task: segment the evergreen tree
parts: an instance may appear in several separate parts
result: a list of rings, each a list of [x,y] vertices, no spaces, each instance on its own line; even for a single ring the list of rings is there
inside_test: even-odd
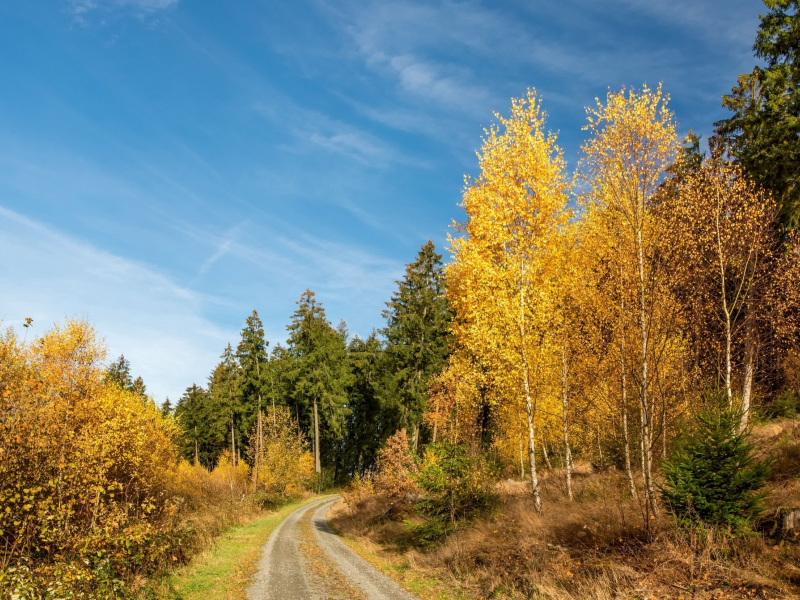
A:
[[[446,364],[450,349],[450,337],[449,330],[452,317],[445,291],[444,268],[441,255],[437,254],[432,241],[428,241],[421,249],[415,261],[407,265],[404,278],[397,282],[398,287],[383,314],[387,321],[387,325],[382,332],[387,341],[386,353],[395,379],[397,408],[400,414],[400,426],[406,427],[413,432],[412,447],[416,448],[419,441],[419,429],[426,406],[431,377],[440,372]]]
[[[105,375],[105,381],[113,383],[117,385],[122,389],[131,391],[133,388],[133,380],[130,371],[130,362],[121,354],[119,358],[108,366]]]
[[[729,144],[731,153],[752,179],[772,192],[781,205],[779,218],[784,231],[796,229],[800,226],[800,88],[800,16],[798,12],[798,0],[763,0],[770,12],[760,16],[760,23],[754,47],[755,55],[766,62],[765,68],[757,67],[752,72],[740,75],[730,95],[723,96],[723,105],[734,113],[730,118],[716,123],[717,134]]]
[[[146,391],[146,387],[141,376],[138,376],[133,382],[131,387],[131,391],[132,391],[144,399],[148,398]]]
[[[147,400],[149,397],[146,392],[146,387],[141,376],[139,376],[134,380],[131,375],[130,368],[130,362],[122,354],[118,359],[110,364],[107,368],[105,376],[105,381],[118,385],[122,389],[132,392],[138,395],[143,399]]]
[[[739,432],[740,415],[732,410],[704,410],[698,414],[682,437],[678,439],[676,450],[661,466],[666,480],[661,491],[662,499],[670,511],[684,521],[700,521],[712,524],[740,526],[750,523],[761,512],[761,502],[764,496],[760,491],[764,485],[768,471],[768,463],[756,461],[753,455],[753,446],[747,442],[747,432]],[[723,397],[721,404],[727,404]]]
[[[238,385],[240,373],[230,342],[221,356],[221,362],[216,366],[209,379],[208,391],[211,399],[212,415],[209,421],[209,434],[216,439],[223,439],[220,449],[228,447],[235,458],[243,449],[242,444],[249,433],[242,426],[244,412],[240,400]]]
[[[181,444],[182,455],[188,460],[196,461],[208,468],[213,467],[219,454],[224,447],[225,443],[224,432],[214,427],[217,419],[208,393],[204,389],[193,384],[185,392],[178,402],[174,411],[175,417],[182,431]]]
[[[168,396],[162,404],[160,408],[162,415],[166,417],[171,416],[173,412],[173,407]]]
[[[293,395],[295,367],[293,354],[278,342],[272,350],[267,366],[265,402],[271,406],[291,406],[293,415],[299,424],[300,421],[300,407]]]
[[[293,367],[294,395],[300,409],[302,423],[314,443],[315,469],[319,475],[324,467],[333,467],[332,477],[337,479],[341,446],[345,433],[346,418],[349,412],[347,392],[351,376],[347,358],[346,339],[346,329],[334,330],[328,321],[323,308],[312,291],[306,290],[302,295],[289,326],[289,350],[294,359]]]
[[[255,309],[246,320],[246,324],[241,333],[241,339],[236,350],[236,358],[239,365],[238,391],[239,403],[242,414],[238,429],[243,440],[251,430],[259,409],[263,409],[268,356],[267,351],[268,343],[264,337],[263,325]]]
[[[396,411],[386,392],[392,381],[386,374],[386,363],[381,342],[374,331],[367,339],[363,340],[356,336],[348,343],[348,353],[353,376],[348,394],[350,399],[350,413],[348,417],[347,434],[343,450],[342,466],[348,476],[365,473],[374,466],[378,452],[388,437],[396,431],[398,422]]]

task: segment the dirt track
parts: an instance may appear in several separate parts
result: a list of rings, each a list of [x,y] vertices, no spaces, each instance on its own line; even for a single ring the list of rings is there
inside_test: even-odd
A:
[[[300,508],[290,515],[274,530],[263,549],[257,573],[247,595],[250,600],[310,600],[314,599],[415,600],[415,596],[404,590],[390,578],[382,574],[347,547],[329,527],[326,518],[327,511],[339,498],[335,497],[320,500]]]

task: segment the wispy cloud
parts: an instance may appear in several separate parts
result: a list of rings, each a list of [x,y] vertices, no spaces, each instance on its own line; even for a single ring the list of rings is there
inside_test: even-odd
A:
[[[272,94],[268,100],[258,102],[253,106],[256,112],[290,132],[295,144],[287,146],[287,150],[300,154],[304,154],[322,149],[344,156],[366,166],[374,168],[384,168],[396,164],[426,168],[430,166],[429,162],[405,154],[392,144],[356,126],[300,106],[279,94]]]
[[[233,245],[239,237],[242,227],[247,224],[245,222],[228,230],[219,241],[215,243],[216,247],[213,252],[202,264],[198,270],[198,273],[193,282],[194,284],[202,277],[208,273],[212,266],[216,263],[223,257],[230,252]]]
[[[81,26],[89,25],[89,17],[94,13],[102,14],[101,21],[106,16],[116,13],[125,12],[139,18],[149,17],[178,4],[179,0],[67,0],[73,22]]]
[[[202,383],[215,363],[220,350],[236,333],[225,330],[204,316],[206,305],[210,299],[179,285],[147,265],[112,254],[55,230],[13,211],[0,207],[0,255],[15,259],[0,261],[0,278],[3,282],[3,293],[0,297],[0,317],[5,325],[19,325],[25,317],[33,317],[36,331],[42,332],[53,323],[75,317],[88,319],[108,343],[110,358],[123,353],[131,360],[133,371],[143,377],[149,389],[161,399],[169,395],[174,401],[191,382]]]

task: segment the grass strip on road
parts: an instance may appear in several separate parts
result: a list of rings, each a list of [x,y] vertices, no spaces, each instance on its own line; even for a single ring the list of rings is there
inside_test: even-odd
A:
[[[154,597],[161,600],[242,600],[246,598],[245,592],[255,572],[261,549],[271,533],[283,519],[300,507],[325,497],[315,495],[302,501],[288,504],[277,511],[257,518],[247,524],[231,528],[220,536],[214,546],[194,557],[189,564],[179,568],[167,576],[159,584]]]

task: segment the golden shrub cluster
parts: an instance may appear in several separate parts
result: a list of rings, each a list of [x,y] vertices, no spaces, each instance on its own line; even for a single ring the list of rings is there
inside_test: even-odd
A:
[[[311,489],[314,476],[314,459],[308,448],[308,444],[300,430],[297,422],[288,408],[278,406],[267,410],[260,414],[252,435],[249,454],[254,467],[253,475],[256,498],[262,505],[273,505],[283,500],[295,497]]]
[[[172,419],[164,417],[151,401],[103,381],[105,348],[91,327],[84,321],[70,321],[27,343],[18,339],[11,328],[0,334],[0,586],[24,592],[26,586],[46,585],[78,592],[97,588],[99,579],[106,578],[111,595],[122,580],[135,573],[147,573],[170,561],[180,560],[180,536],[176,531],[177,506],[173,489],[179,467],[175,444],[176,428]]]

